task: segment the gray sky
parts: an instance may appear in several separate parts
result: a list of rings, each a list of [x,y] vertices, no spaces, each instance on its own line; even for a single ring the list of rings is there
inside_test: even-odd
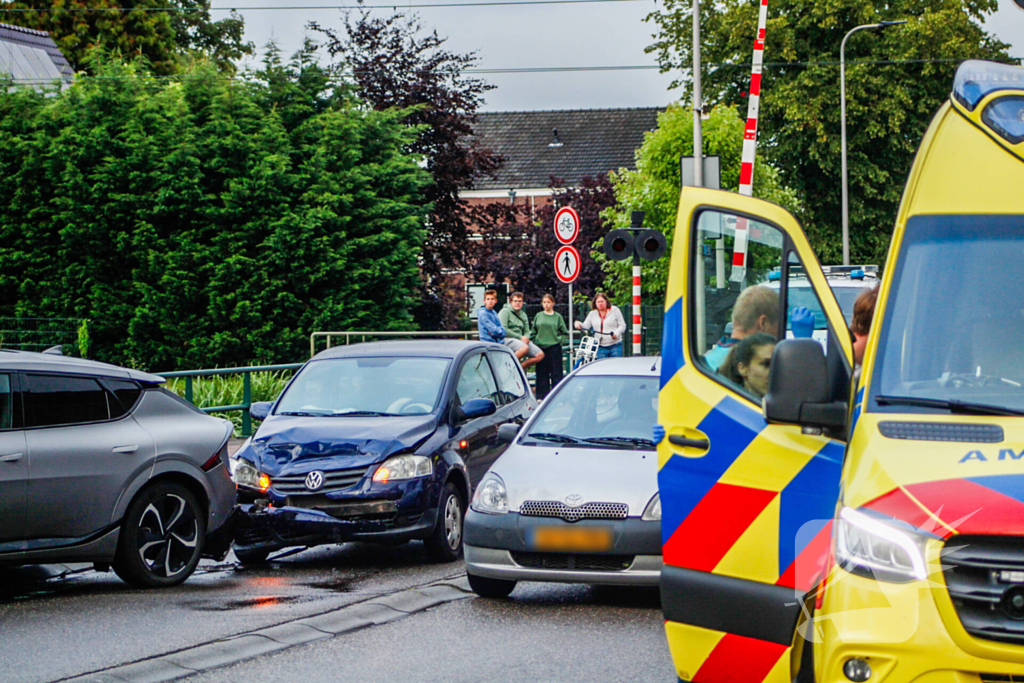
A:
[[[479,68],[490,69],[533,67],[656,65],[652,56],[643,53],[656,27],[642,19],[657,6],[653,0],[631,2],[572,5],[531,5],[516,7],[417,8],[409,11],[418,13],[425,26],[448,38],[447,47],[456,53],[477,52],[480,57]],[[678,97],[666,89],[672,77],[650,70],[510,74],[485,74],[480,77],[499,87],[487,94],[486,111],[636,107],[662,106]],[[260,48],[273,37],[287,56],[301,46],[309,20],[340,28],[340,10],[245,10],[246,36]],[[1012,0],[999,0],[1000,10],[990,18],[985,27],[1013,47],[1013,56],[1024,57],[1024,11],[1015,8]],[[234,6],[301,6],[355,3],[342,0],[244,0]],[[214,0],[213,8],[231,8],[231,0]],[[771,34],[767,35],[767,53],[771,48]],[[381,4],[380,0],[367,0],[367,4]],[[216,19],[225,13],[213,12]]]

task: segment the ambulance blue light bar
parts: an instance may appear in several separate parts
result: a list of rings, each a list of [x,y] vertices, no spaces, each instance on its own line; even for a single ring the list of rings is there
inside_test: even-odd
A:
[[[1000,90],[1024,90],[1024,71],[1021,67],[993,62],[977,60],[967,60],[961,64],[956,73],[953,88],[953,97],[969,111],[973,111],[979,102],[991,93]]]

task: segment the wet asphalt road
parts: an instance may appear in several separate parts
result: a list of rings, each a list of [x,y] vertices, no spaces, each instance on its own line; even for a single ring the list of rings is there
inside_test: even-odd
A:
[[[359,544],[319,548],[290,555],[255,569],[205,562],[191,579],[177,588],[153,591],[130,588],[111,573],[99,573],[81,565],[0,569],[0,682],[33,683],[70,678],[310,616],[437,581],[463,577],[463,563],[428,564],[420,543],[391,548]],[[472,597],[444,604],[397,620],[255,658],[183,679],[195,682],[272,680],[308,683],[351,680],[394,681],[675,681],[665,642],[657,590],[528,583],[520,585],[506,602]]]

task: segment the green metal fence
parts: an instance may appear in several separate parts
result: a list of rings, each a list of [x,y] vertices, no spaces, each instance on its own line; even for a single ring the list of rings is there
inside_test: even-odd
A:
[[[242,375],[242,398],[241,403],[206,407],[200,409],[207,413],[211,413],[241,411],[241,435],[246,438],[252,434],[252,425],[249,410],[252,404],[252,374],[259,372],[275,372],[291,370],[295,370],[302,367],[304,363],[196,370],[156,373],[168,379],[175,378],[185,378],[185,399],[194,404],[194,378],[230,375]]]
[[[40,352],[57,345],[63,346],[63,355],[84,356],[88,354],[88,321],[83,319],[65,318],[28,318],[0,317],[0,347],[4,348]]]

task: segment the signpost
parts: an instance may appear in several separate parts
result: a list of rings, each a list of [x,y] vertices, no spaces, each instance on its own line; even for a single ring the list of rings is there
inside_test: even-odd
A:
[[[571,207],[566,206],[559,209],[555,215],[554,226],[555,236],[562,245],[556,253],[554,263],[556,275],[561,282],[568,284],[568,318],[570,369],[573,350],[573,291],[572,284],[578,276],[581,268],[581,262],[579,252],[571,245],[577,238],[580,231],[580,219],[578,213]]]

